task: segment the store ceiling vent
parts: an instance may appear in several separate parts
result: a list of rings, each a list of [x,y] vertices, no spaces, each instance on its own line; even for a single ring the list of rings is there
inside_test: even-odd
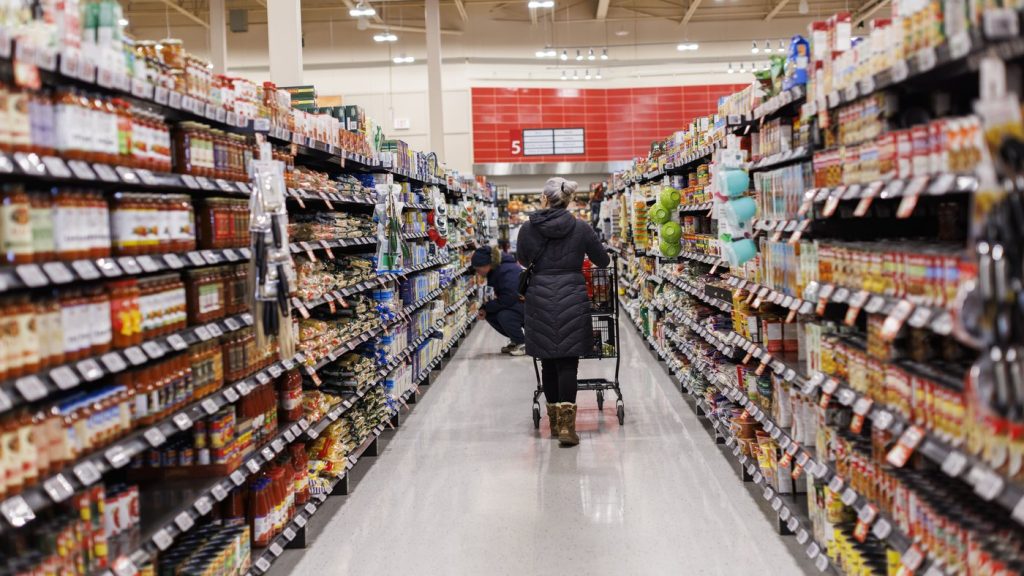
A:
[[[236,33],[248,32],[248,10],[242,9],[231,9],[229,12],[229,27],[231,32]]]

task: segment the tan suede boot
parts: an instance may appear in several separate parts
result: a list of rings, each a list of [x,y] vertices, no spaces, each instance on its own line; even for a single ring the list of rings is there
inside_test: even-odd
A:
[[[554,438],[558,438],[559,432],[558,426],[559,420],[559,412],[557,403],[546,403],[549,420],[551,437]]]
[[[559,403],[558,406],[559,441],[561,446],[574,446],[578,445],[580,441],[576,431],[576,418],[577,406],[573,403]]]

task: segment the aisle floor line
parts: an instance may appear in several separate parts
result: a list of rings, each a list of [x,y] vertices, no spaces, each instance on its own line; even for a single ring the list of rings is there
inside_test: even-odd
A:
[[[462,574],[683,574],[734,575],[756,570],[775,575],[801,574],[801,570],[664,371],[634,332],[624,328],[621,376],[627,423],[620,427],[615,418],[613,397],[607,399],[604,412],[598,413],[593,393],[580,393],[581,446],[573,449],[559,448],[542,426],[540,435],[533,430],[530,401],[535,379],[530,358],[509,358],[496,353],[503,341],[485,325],[477,326],[377,460],[335,513],[332,509],[308,550],[286,554],[295,574],[449,575]],[[584,374],[611,374],[612,363],[587,362]]]

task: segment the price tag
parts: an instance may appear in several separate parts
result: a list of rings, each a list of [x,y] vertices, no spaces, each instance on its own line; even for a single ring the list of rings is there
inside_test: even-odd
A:
[[[951,37],[949,41],[949,48],[951,59],[959,59],[965,57],[972,49],[970,36],[965,30]]]
[[[223,332],[219,325],[215,322],[211,322],[206,326],[208,330],[212,337],[217,338],[221,337],[223,334]]]
[[[92,168],[100,179],[106,182],[116,183],[121,181],[118,175],[110,166],[103,164],[93,164]]]
[[[890,342],[895,339],[900,330],[914,309],[914,304],[907,300],[899,300],[889,314],[883,324],[880,334],[885,341]]]
[[[180,412],[173,417],[172,421],[181,432],[192,427],[193,424],[191,419],[188,414],[184,412]]]
[[[58,503],[65,501],[74,493],[74,489],[70,481],[62,474],[59,473],[54,476],[46,480],[43,484],[44,490],[53,502]]]
[[[144,432],[144,437],[152,448],[156,448],[162,445],[166,442],[166,437],[159,427],[153,427]]]
[[[906,322],[913,328],[920,329],[927,325],[933,315],[933,311],[929,308],[924,306],[920,306],[915,309],[913,313]]]
[[[987,501],[992,501],[1004,491],[1005,487],[1005,480],[999,475],[986,467],[979,465],[975,465],[969,472],[967,478],[968,483],[972,484],[975,492],[983,499]]]
[[[201,403],[201,407],[207,415],[211,415],[217,412],[220,407],[218,403],[212,398],[208,398]]]
[[[74,466],[73,471],[74,475],[78,478],[79,482],[88,487],[98,481],[101,475],[95,463],[91,460],[87,460]]]
[[[181,532],[186,532],[194,526],[194,521],[189,512],[185,511],[180,513],[175,517],[173,522]]]
[[[295,517],[294,522],[300,529],[305,527],[307,523],[307,517],[301,514]]]
[[[967,457],[961,452],[957,450],[951,450],[944,459],[941,466],[942,471],[949,476],[956,478],[964,471],[968,462]]]
[[[916,57],[917,68],[921,72],[926,72],[932,70],[936,65],[937,60],[935,48],[933,47],[927,47],[917,52]]]
[[[267,558],[261,557],[256,560],[254,564],[257,569],[264,573],[270,569],[271,565],[270,561]]]
[[[873,413],[872,416],[874,427],[881,431],[887,430],[893,422],[894,418],[892,414],[885,410],[878,410]]]
[[[89,260],[77,260],[72,262],[71,266],[78,276],[84,280],[93,280],[98,279],[101,275],[93,262]]]
[[[238,470],[236,470],[231,473],[229,477],[232,482],[236,486],[240,486],[244,483],[246,478],[244,473]]]
[[[890,74],[894,83],[900,83],[906,80],[909,74],[909,69],[906,60],[899,60],[890,68]]]
[[[872,295],[868,301],[864,308],[868,313],[874,314],[879,312],[885,305],[886,301],[884,297],[879,295]]]
[[[134,367],[145,363],[149,360],[141,348],[134,346],[124,350],[123,354]]]
[[[911,215],[918,201],[920,195],[925,189],[928,183],[929,178],[926,176],[920,176],[912,179],[905,189],[901,202],[896,213],[897,218],[904,219]]]
[[[103,370],[94,359],[88,359],[79,362],[75,365],[78,371],[86,381],[92,382],[101,378],[104,374]]]
[[[272,542],[268,549],[273,556],[278,557],[283,553],[283,549],[278,542]]]
[[[256,380],[259,384],[264,385],[271,381],[270,377],[264,372],[260,372],[255,375]]]
[[[276,379],[282,375],[283,371],[281,367],[277,364],[272,364],[274,365],[269,366],[267,370],[269,371],[272,377]]]
[[[892,527],[889,521],[884,518],[879,518],[872,527],[871,531],[874,536],[880,540],[885,540],[892,532]]]
[[[208,497],[204,496],[196,500],[194,507],[200,516],[204,516],[208,514],[212,510],[212,506],[213,502]]]
[[[255,473],[259,471],[261,467],[260,464],[256,458],[250,458],[246,463],[246,467],[251,473]]]
[[[177,254],[166,254],[162,257],[167,266],[175,270],[183,268],[185,264],[180,258]],[[140,257],[140,265],[142,264],[142,260]]]
[[[188,344],[180,334],[173,334],[167,337],[166,342],[173,350],[178,351],[185,350],[188,346]]]
[[[223,393],[222,396],[228,404],[232,404],[238,401],[240,397],[238,392],[233,388],[226,388]]]
[[[228,494],[227,490],[224,486],[220,484],[215,484],[211,490],[211,494],[216,500],[216,501],[220,502],[227,498]]]
[[[803,529],[800,529],[795,536],[798,543],[802,545],[806,543],[809,539],[809,535],[807,531]]]
[[[835,476],[829,481],[828,488],[834,493],[839,494],[841,490],[845,487],[845,483],[843,479],[839,476]]]
[[[161,343],[157,341],[149,341],[142,344],[142,349],[150,359],[158,359],[162,357],[166,354],[166,351]]]

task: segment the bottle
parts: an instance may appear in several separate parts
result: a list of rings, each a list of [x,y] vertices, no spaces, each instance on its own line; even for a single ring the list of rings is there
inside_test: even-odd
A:
[[[54,259],[55,255],[54,242],[54,215],[51,198],[47,193],[30,193],[30,217],[32,233],[32,251],[34,260],[38,262],[46,262]]]
[[[31,213],[31,204],[29,196],[20,186],[10,186],[5,188],[0,195],[2,199],[0,206],[0,246],[3,260],[11,264],[22,264],[31,262],[33,258],[33,233]]]

